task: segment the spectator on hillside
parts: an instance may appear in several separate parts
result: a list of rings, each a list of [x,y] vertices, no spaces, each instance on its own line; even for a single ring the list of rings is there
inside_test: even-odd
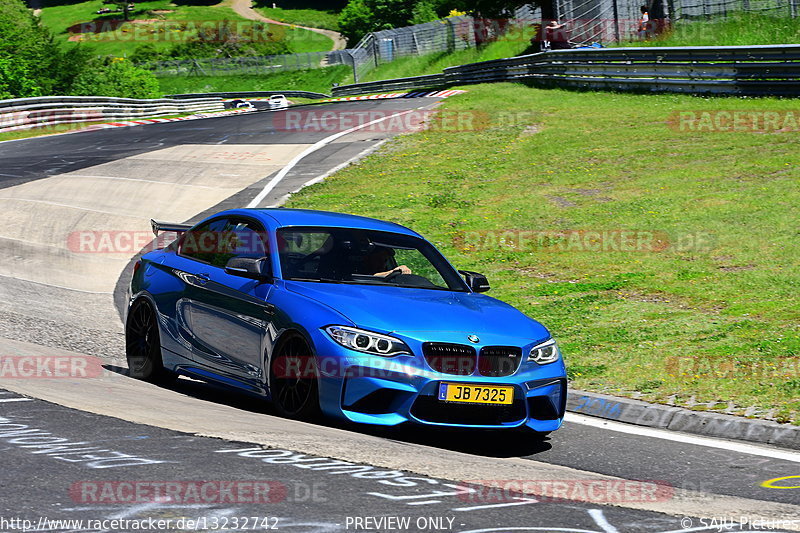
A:
[[[637,33],[640,40],[646,40],[650,36],[651,32],[651,26],[650,19],[647,6],[643,5],[640,8],[642,14],[638,24]]]
[[[548,25],[543,28],[543,50],[549,50],[568,49],[572,47],[572,45],[569,40],[569,31],[565,29],[566,27],[566,23],[560,23],[554,19],[549,21]]]

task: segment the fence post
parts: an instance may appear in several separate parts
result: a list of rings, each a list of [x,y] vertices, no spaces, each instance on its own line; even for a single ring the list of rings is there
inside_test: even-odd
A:
[[[447,27],[446,40],[446,47],[448,52],[453,52],[455,49],[455,28],[450,17],[444,19],[446,23]]]
[[[348,56],[351,60],[352,66],[353,71],[354,83],[359,83],[358,77],[358,73],[356,63],[355,54],[349,49],[347,49],[343,51],[346,52]]]
[[[379,58],[378,41],[377,37],[376,37],[374,31],[372,34],[371,32],[372,40],[372,51],[374,59],[376,69],[379,65]]]

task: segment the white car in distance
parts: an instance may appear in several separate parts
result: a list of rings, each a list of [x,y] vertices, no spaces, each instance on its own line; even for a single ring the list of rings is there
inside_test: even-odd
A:
[[[268,101],[269,109],[281,109],[289,107],[289,102],[284,95],[280,94],[271,95]]]

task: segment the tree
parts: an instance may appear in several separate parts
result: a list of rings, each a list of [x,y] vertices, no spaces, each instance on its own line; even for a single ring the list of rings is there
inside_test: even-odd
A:
[[[530,0],[419,0],[413,3],[406,0],[350,0],[340,15],[339,22],[340,30],[347,39],[350,46],[354,46],[363,36],[370,32],[427,22],[446,17],[453,10],[462,11],[479,18],[508,18],[514,10],[530,2]],[[550,4],[544,0],[535,0],[544,8]]]
[[[0,0],[0,38],[0,61],[4,62],[0,76],[0,90],[16,97],[36,96],[42,94],[51,94],[57,84],[58,64],[61,54],[50,33],[39,22],[21,0]]]
[[[349,46],[354,46],[367,32],[372,31],[374,19],[374,14],[368,5],[366,0],[351,0],[342,11],[339,17],[339,24],[340,30],[343,35],[348,41]]]
[[[7,99],[19,97],[42,96],[42,90],[37,81],[33,79],[22,63],[4,58],[0,58],[0,99]]]
[[[406,0],[351,0],[342,11],[339,18],[340,31],[348,39],[348,43],[353,46],[365,35],[370,32],[405,26],[409,24],[412,17],[412,12],[414,5]]]
[[[159,96],[159,84],[152,72],[135,66],[129,61],[119,58],[107,57],[93,59],[88,62],[75,79],[69,90],[70,94],[77,95],[90,95],[135,98],[154,98]]]
[[[414,5],[410,22],[412,25],[425,23],[437,20],[441,18],[437,13],[434,2],[426,0],[421,0]]]

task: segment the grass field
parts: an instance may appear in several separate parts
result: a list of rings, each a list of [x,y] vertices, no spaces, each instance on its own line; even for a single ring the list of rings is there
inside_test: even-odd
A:
[[[797,111],[792,100],[701,98],[679,95],[638,95],[540,90],[513,84],[467,86],[468,94],[447,99],[440,108],[476,126],[465,132],[440,127],[397,137],[372,156],[293,196],[288,206],[348,212],[391,220],[412,227],[435,242],[458,267],[487,273],[494,288],[490,294],[509,302],[549,327],[562,345],[573,387],[668,403],[800,423],[800,248],[795,210],[800,201],[800,174],[796,154],[798,126],[791,131],[751,132],[682,131],[674,113],[684,111]],[[637,252],[623,242],[622,229],[644,244]],[[520,242],[518,231],[527,231],[527,242]]]
[[[136,1],[136,9],[132,14],[132,18],[143,20],[157,20],[190,21],[196,23],[225,20],[235,22],[247,22],[244,18],[233,11],[224,1],[213,5],[184,5],[171,3],[167,0]],[[107,6],[100,0],[91,1],[47,7],[42,10],[41,17],[42,23],[53,31],[57,40],[67,45],[70,35],[67,30],[73,25],[95,21],[99,24],[108,19],[123,18],[121,13],[101,15],[94,14],[98,10]],[[191,35],[171,32],[169,40],[162,37],[156,39],[150,38],[143,25],[137,23],[139,34],[149,38],[143,40],[134,38],[134,24],[128,23],[121,29],[112,33],[88,34],[82,44],[90,46],[100,54],[111,54],[121,56],[131,53],[135,47],[144,42],[152,43],[158,48],[168,48],[183,38]],[[286,38],[293,52],[314,52],[331,50],[334,41],[326,37],[304,29],[273,25],[275,35]]]
[[[480,47],[463,50],[450,53],[446,52],[400,58],[390,63],[381,64],[375,69],[360,77],[359,82],[370,81],[427,74],[439,73],[447,67],[520,55],[530,46],[530,37],[534,34],[530,31],[513,31],[508,35],[496,41]],[[352,83],[353,79],[352,74],[345,79],[343,83]]]
[[[94,121],[76,124],[63,124],[50,126],[42,128],[37,128],[0,133],[0,142],[4,141],[15,140],[68,132],[84,128],[91,125],[101,124],[108,121]]]
[[[282,90],[295,89],[330,94],[332,84],[339,81],[350,70],[346,66],[334,66],[320,69],[282,72],[263,76],[202,76],[164,77],[158,79],[163,94],[173,94],[199,92],[255,91],[264,90]]]
[[[674,31],[662,37],[643,42],[624,43],[620,46],[711,46],[744,45],[787,44],[800,42],[800,19],[787,17],[776,17],[760,14],[736,13],[725,18],[697,21],[677,21]]]
[[[261,7],[255,9],[266,17],[277,21],[309,27],[326,29],[338,31],[338,14],[334,11],[327,11],[312,9],[289,9],[281,8]]]

